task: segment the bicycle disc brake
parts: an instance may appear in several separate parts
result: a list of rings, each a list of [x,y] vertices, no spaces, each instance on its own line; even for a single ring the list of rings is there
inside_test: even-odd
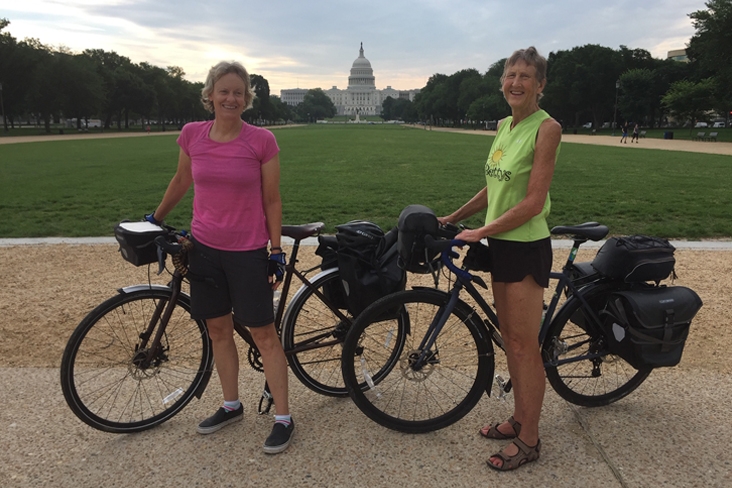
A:
[[[419,369],[416,369],[415,366],[420,356],[422,351],[418,350],[415,350],[411,352],[404,358],[400,360],[400,368],[403,377],[412,381],[421,382],[426,380],[432,373],[436,364],[439,364],[438,352],[428,352],[424,361]]]
[[[262,372],[264,371],[264,367],[261,358],[261,354],[258,350],[251,346],[250,345],[248,352],[248,360],[252,368],[257,371]]]

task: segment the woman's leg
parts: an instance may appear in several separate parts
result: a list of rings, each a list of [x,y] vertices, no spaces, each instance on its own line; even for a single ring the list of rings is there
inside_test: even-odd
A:
[[[239,360],[237,348],[233,336],[233,321],[231,313],[227,315],[206,320],[209,336],[211,339],[216,369],[222,386],[224,401],[234,401],[239,398],[238,385]]]
[[[249,329],[251,334],[260,353],[264,369],[265,376],[274,400],[276,413],[278,415],[289,415],[287,361],[279,337],[275,331],[274,323],[263,327],[253,327]]]
[[[516,283],[493,282],[493,291],[503,339],[505,343],[508,367],[513,387],[514,397],[514,419],[521,424],[520,439],[529,446],[535,446],[539,439],[538,425],[545,391],[545,375],[538,340],[543,304],[544,289],[536,283],[532,275],[528,275],[523,281]],[[508,456],[515,455],[519,449],[512,444],[505,448],[504,453]],[[508,423],[503,423],[499,429],[503,433],[513,433],[512,429]],[[494,457],[490,461],[497,466],[501,466],[501,460]]]

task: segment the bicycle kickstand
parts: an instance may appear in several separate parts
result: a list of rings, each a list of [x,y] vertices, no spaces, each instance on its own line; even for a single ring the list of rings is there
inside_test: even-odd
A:
[[[265,381],[264,389],[260,398],[258,409],[258,414],[261,415],[267,414],[269,413],[274,402],[274,400],[269,388],[268,383]]]

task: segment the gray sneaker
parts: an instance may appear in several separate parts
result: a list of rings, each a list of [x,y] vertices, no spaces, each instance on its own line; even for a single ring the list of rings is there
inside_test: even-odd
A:
[[[270,435],[266,440],[263,447],[265,453],[270,454],[275,454],[284,451],[291,443],[295,427],[294,420],[292,420],[289,426],[286,426],[282,423],[276,422],[273,427]]]
[[[201,434],[210,434],[219,430],[229,424],[243,419],[243,405],[240,405],[238,409],[232,411],[228,411],[221,406],[214,415],[201,422],[196,431]]]

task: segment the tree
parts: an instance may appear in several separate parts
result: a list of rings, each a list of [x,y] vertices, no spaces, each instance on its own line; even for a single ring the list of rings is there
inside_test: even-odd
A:
[[[711,0],[705,3],[707,9],[694,12],[689,15],[696,30],[695,34],[691,39],[686,53],[700,76],[714,78],[714,104],[718,112],[725,113],[732,107],[732,53],[732,0]]]
[[[619,98],[618,107],[620,111],[627,119],[643,125],[648,125],[647,123],[651,115],[651,108],[653,104],[654,90],[654,78],[653,74],[649,69],[641,68],[637,68],[628,71],[621,75],[620,82],[622,89],[622,96]]]
[[[676,117],[681,121],[688,121],[693,129],[695,122],[707,111],[711,109],[712,105],[712,92],[714,88],[714,79],[708,78],[697,83],[687,80],[679,81],[673,84],[667,94],[663,97],[662,102],[667,109]]]
[[[309,90],[304,97],[303,102],[297,106],[297,111],[301,119],[309,121],[316,120],[331,118],[337,113],[337,109],[330,98],[325,93],[322,89],[318,88]]]
[[[250,80],[255,96],[252,109],[243,113],[242,118],[247,121],[266,121],[275,119],[274,109],[270,99],[270,87],[267,79],[260,75],[254,74],[250,74]]]
[[[616,91],[615,84],[624,69],[620,53],[609,48],[596,45],[586,45],[569,50],[549,54],[548,64],[547,85],[544,91],[545,99],[542,103],[555,118],[570,121],[568,125],[579,126],[585,118],[593,121],[596,127],[604,121],[613,118]]]
[[[410,100],[401,98],[395,99],[389,95],[382,104],[382,112],[381,116],[383,120],[391,120],[416,121],[416,112],[414,109],[413,104]]]
[[[105,97],[102,80],[97,73],[92,62],[88,57],[81,55],[70,55],[58,54],[60,63],[55,75],[55,79],[62,96],[60,108],[66,118],[77,118],[77,129],[82,129],[82,118],[88,123],[88,119],[99,112]]]

